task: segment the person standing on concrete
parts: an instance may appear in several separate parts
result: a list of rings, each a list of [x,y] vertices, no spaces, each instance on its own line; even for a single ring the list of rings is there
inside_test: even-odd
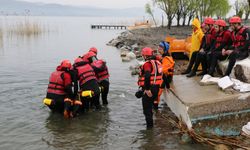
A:
[[[158,97],[154,102],[154,109],[157,110],[160,101],[160,97],[163,91],[164,88],[165,90],[165,86],[168,90],[170,87],[170,83],[171,83],[173,78],[174,68],[175,63],[173,58],[172,57],[169,52],[169,49],[170,47],[168,43],[164,41],[161,41],[158,47],[158,52],[162,55],[161,57],[162,59],[160,60],[162,64],[162,73],[163,73],[162,77],[163,81],[162,85],[161,85],[159,90]]]
[[[195,18],[192,23],[192,28],[193,30],[191,42],[191,49],[189,57],[190,59],[187,69],[183,72],[180,74],[189,74],[191,71],[196,59],[197,54],[200,49],[202,41],[204,34],[202,31],[201,27],[200,22],[197,18]]]
[[[154,101],[157,97],[158,95],[159,88],[162,83],[162,69],[161,64],[158,60],[152,59],[153,54],[153,50],[151,48],[147,47],[146,47],[142,49],[141,54],[144,59],[145,59],[145,63],[140,67],[140,71],[139,75],[138,82],[137,81],[139,87],[142,87],[143,92],[142,99],[143,113],[144,113],[147,126],[148,129],[153,127],[153,114],[152,110]]]
[[[232,39],[233,42],[231,47],[226,50],[224,48],[222,51],[222,56],[227,55],[229,60],[228,66],[224,76],[229,76],[236,62],[236,60],[242,60],[248,57],[249,55],[248,53],[250,41],[250,33],[249,29],[241,25],[241,18],[237,16],[230,18],[229,22],[232,30],[233,31],[231,35]]]
[[[210,67],[208,73],[209,75],[213,76],[215,69],[217,65],[218,60],[225,60],[227,57],[228,56],[221,52],[224,51],[232,44],[231,33],[226,27],[226,22],[223,20],[217,20],[214,27],[217,33],[215,42],[211,48],[210,52],[211,58],[211,62]]]
[[[195,63],[194,67],[193,68],[189,74],[188,73],[187,77],[191,77],[196,76],[196,71],[197,71],[200,64],[201,62],[202,66],[202,72],[199,74],[197,75],[203,75],[207,74],[207,69],[210,63],[207,60],[207,54],[208,54],[212,44],[214,43],[216,34],[214,27],[213,28],[214,20],[211,18],[209,17],[204,20],[206,33],[205,34],[201,47],[199,51],[196,56]]]

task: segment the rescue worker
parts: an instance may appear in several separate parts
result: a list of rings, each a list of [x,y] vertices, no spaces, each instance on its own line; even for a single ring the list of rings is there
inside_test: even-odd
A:
[[[200,64],[201,62],[202,66],[202,72],[197,75],[203,75],[207,74],[207,69],[209,64],[210,66],[210,60],[206,60],[209,58],[208,55],[210,49],[212,44],[214,43],[216,34],[214,27],[213,28],[214,20],[211,18],[209,17],[204,20],[205,26],[205,30],[206,30],[203,41],[202,42],[201,48],[200,48],[199,52],[198,52],[195,60],[195,64],[193,68],[189,74],[188,73],[187,77],[191,77],[196,76],[196,71],[197,71]]]
[[[159,90],[158,97],[154,102],[154,109],[158,109],[158,106],[160,101],[160,97],[163,91],[164,88],[165,90],[165,86],[168,89],[170,89],[170,83],[172,82],[174,70],[174,65],[175,63],[173,59],[168,50],[169,50],[169,44],[167,42],[161,41],[158,47],[158,51],[162,56],[161,62],[162,64],[162,77],[163,81],[162,85],[161,85]]]
[[[217,65],[218,60],[225,60],[227,57],[227,55],[223,55],[222,52],[223,51],[228,48],[232,44],[231,33],[226,27],[226,22],[223,20],[218,20],[215,22],[215,26],[214,26],[217,33],[215,42],[212,47],[210,52],[211,54],[211,64],[208,73],[209,75],[213,76],[214,74],[215,69]]]
[[[152,110],[154,101],[157,97],[158,96],[159,88],[162,83],[162,69],[161,64],[159,61],[152,59],[153,54],[153,50],[151,48],[147,47],[146,47],[142,49],[141,54],[145,60],[145,63],[140,67],[140,71],[138,81],[138,86],[142,88],[143,92],[142,99],[143,113],[144,113],[147,126],[148,129],[153,127],[153,114]]]
[[[52,102],[46,103],[46,101],[43,102],[48,105],[48,106],[52,111],[63,112],[65,118],[73,117],[72,111],[72,107],[74,103],[74,94],[72,90],[72,80],[69,71],[71,67],[71,62],[68,60],[63,60],[61,63],[56,69],[50,76],[49,81],[46,98]]]
[[[95,72],[97,79],[98,82],[101,89],[101,93],[102,101],[103,105],[107,105],[108,103],[107,97],[108,97],[110,81],[109,83],[109,76],[108,68],[105,61],[97,58],[97,51],[98,51],[95,47],[91,47],[89,51],[88,55],[86,55],[86,58],[89,60],[90,64],[93,68]]]
[[[249,29],[241,25],[241,18],[237,16],[230,18],[229,22],[232,30],[231,36],[232,38],[232,46],[225,50],[224,48],[222,51],[222,56],[227,55],[229,60],[228,66],[224,76],[229,76],[236,62],[236,60],[242,60],[248,57],[249,56],[248,49],[249,51],[249,46],[250,38],[249,40],[250,33]]]
[[[190,59],[187,69],[183,72],[180,74],[189,74],[191,71],[195,62],[196,58],[196,56],[198,52],[200,49],[202,42],[202,41],[204,34],[201,29],[201,26],[199,20],[196,18],[195,18],[192,23],[192,28],[193,30],[191,42],[191,49],[189,57]]]
[[[101,108],[100,105],[99,101],[100,93],[99,87],[97,81],[94,70],[93,69],[89,64],[89,62],[87,59],[79,57],[80,58],[75,59],[73,67],[77,74],[78,82],[79,80],[80,93],[81,97],[80,95],[81,100],[84,105],[84,108],[82,108],[86,111],[88,111],[90,107],[90,104],[93,103],[93,104],[97,110]],[[85,91],[91,91],[91,95],[88,96],[90,97],[84,97],[81,93]]]

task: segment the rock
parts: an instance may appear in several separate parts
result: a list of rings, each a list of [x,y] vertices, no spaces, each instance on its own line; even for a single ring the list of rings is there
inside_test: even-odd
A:
[[[129,52],[128,54],[127,52],[127,58],[128,56],[131,60],[136,58],[136,56],[133,52]]]
[[[135,51],[137,51],[139,48],[138,43],[134,43],[136,44],[131,45],[132,49]]]
[[[120,50],[120,56],[123,57],[127,57],[127,55],[130,51],[127,49],[125,48],[127,47],[122,47]]]
[[[234,67],[230,76],[239,80],[243,82],[245,82],[250,83],[250,57],[247,58],[243,60],[237,60],[237,61]],[[218,67],[219,65],[219,67],[223,74],[224,74],[227,68],[228,62],[229,61],[220,61]]]
[[[120,48],[121,53],[122,52],[125,51],[129,52],[130,50],[128,46],[124,46]]]
[[[130,62],[132,60],[128,57],[122,57],[122,62]]]
[[[115,48],[120,41],[117,39],[113,39],[106,44],[109,46],[115,46]]]

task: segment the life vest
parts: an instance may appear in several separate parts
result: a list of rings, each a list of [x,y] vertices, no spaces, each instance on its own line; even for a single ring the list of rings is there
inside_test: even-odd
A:
[[[216,29],[212,28],[210,30],[206,32],[205,37],[205,39],[206,45],[210,45],[214,37],[215,30]]]
[[[162,71],[164,75],[169,76],[173,76],[174,70],[174,68],[175,62],[171,56],[165,56],[164,58],[163,56],[162,63]]]
[[[49,80],[49,83],[47,91],[49,93],[61,95],[65,95],[66,94],[64,84],[64,80],[63,80],[61,75],[65,72],[63,71],[56,71],[52,73]]]
[[[109,78],[109,74],[108,69],[104,61],[102,60],[95,60],[95,61],[91,63],[91,65],[93,68],[95,72],[98,82],[99,82],[105,79]]]
[[[241,27],[239,31],[235,32],[232,32],[232,36],[233,46],[236,48],[240,46],[244,46],[246,44],[246,40],[243,36],[243,32],[248,28],[245,27]]]
[[[226,30],[224,31],[223,31],[218,34],[217,33],[216,39],[215,48],[218,48],[224,41],[223,42],[224,37],[224,34],[227,32],[231,32],[227,30]]]
[[[97,80],[96,79],[95,73],[92,67],[88,64],[83,64],[85,65],[77,66],[76,68],[78,72],[78,74],[79,82],[80,86],[93,79]]]
[[[161,85],[163,81],[162,78],[162,67],[161,63],[157,60],[149,60],[151,61],[147,61],[145,62],[150,62],[153,67],[152,66],[153,70],[151,71],[150,80],[150,84],[153,85]],[[140,68],[139,78],[138,81],[138,85],[141,87],[145,86],[144,85],[145,80],[143,66],[144,66],[143,64]]]

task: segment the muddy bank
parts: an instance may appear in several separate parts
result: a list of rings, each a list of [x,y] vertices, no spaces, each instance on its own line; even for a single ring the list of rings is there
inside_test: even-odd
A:
[[[141,29],[137,29],[129,31],[122,32],[119,36],[114,39],[113,39],[106,45],[113,46],[119,49],[121,53],[121,57],[122,61],[129,61],[132,59],[136,58],[140,60],[141,54],[140,56],[140,51],[142,48],[147,46],[152,48],[156,50],[159,43],[160,42],[164,40],[168,36],[174,37],[178,39],[182,39],[186,38],[191,35],[192,31],[191,27],[189,26],[185,26],[187,27],[172,27],[171,30],[168,29],[164,27],[153,28]],[[185,69],[188,62],[187,60],[176,60],[175,70],[175,74],[178,74]],[[132,74],[137,74],[136,70],[133,72],[132,70]],[[131,69],[133,68],[132,66]]]

